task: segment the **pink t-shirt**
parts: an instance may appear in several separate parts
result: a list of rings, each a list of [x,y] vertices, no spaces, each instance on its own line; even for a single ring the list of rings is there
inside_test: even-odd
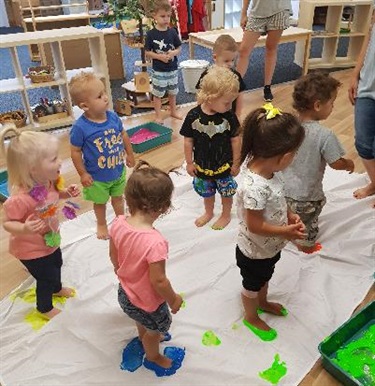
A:
[[[9,197],[4,204],[4,210],[7,221],[18,221],[24,223],[28,216],[34,213],[39,216],[40,211],[38,210],[42,207],[47,208],[50,206],[57,205],[59,198],[59,194],[55,187],[51,184],[46,200],[41,203],[35,200],[26,192],[20,192]],[[57,248],[55,247],[48,247],[45,242],[43,235],[39,234],[19,235],[15,235],[11,234],[9,241],[9,252],[17,258],[23,260],[29,260],[47,256],[54,252]],[[58,233],[59,223],[57,216],[53,216],[45,218],[46,226],[46,233],[52,230]]]
[[[138,229],[131,226],[126,220],[125,216],[118,216],[113,223],[109,233],[118,253],[119,268],[117,274],[122,287],[126,293],[132,304],[147,312],[153,312],[165,301],[155,290],[151,284],[149,276],[149,264],[161,261],[166,260],[168,256],[168,243],[157,229]]]

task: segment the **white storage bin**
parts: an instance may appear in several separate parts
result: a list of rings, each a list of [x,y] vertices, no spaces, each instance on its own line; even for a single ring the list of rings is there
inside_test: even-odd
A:
[[[200,77],[205,70],[209,66],[209,62],[205,60],[187,60],[180,63],[180,67],[182,70],[182,74],[185,91],[187,93],[196,93],[196,89],[195,87]]]

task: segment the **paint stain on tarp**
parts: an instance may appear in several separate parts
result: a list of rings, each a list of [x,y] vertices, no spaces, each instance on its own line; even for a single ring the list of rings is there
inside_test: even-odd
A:
[[[281,362],[279,354],[276,354],[274,358],[274,362],[272,363],[271,367],[261,372],[259,372],[259,376],[263,379],[271,383],[272,384],[277,384],[283,376],[285,376],[287,372],[287,368],[285,362]]]

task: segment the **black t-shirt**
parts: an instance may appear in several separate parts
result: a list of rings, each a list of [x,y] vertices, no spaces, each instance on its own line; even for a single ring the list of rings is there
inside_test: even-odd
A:
[[[239,91],[240,93],[246,90],[246,86],[240,73],[236,71],[237,70],[231,68],[231,71],[238,77],[239,83]],[[200,89],[200,85],[201,81],[203,78],[207,73],[209,69],[209,68],[205,70],[200,77],[196,85],[196,89]],[[235,112],[236,110],[236,103],[237,97],[236,100],[233,101],[232,107],[232,111]]]
[[[181,127],[180,134],[185,137],[193,138],[193,143],[194,163],[203,169],[215,172],[227,164],[232,165],[233,161],[233,156],[231,139],[239,135],[239,122],[233,111],[229,111],[225,113],[216,113],[213,115],[208,115],[203,112],[200,105],[189,111]],[[223,173],[208,173],[206,174],[198,171],[197,176],[204,179],[217,178],[223,178],[230,175],[230,169],[226,169]]]
[[[176,49],[181,46],[181,42],[179,36],[174,28],[169,28],[165,31],[160,31],[154,28],[147,32],[145,44],[145,51],[151,51],[156,53],[167,52]],[[152,64],[155,71],[166,72],[177,70],[177,55],[172,60],[167,63],[162,62],[162,61],[155,59],[152,60]]]

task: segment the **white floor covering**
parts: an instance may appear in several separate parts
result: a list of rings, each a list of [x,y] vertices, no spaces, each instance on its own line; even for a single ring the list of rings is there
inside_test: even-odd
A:
[[[328,170],[324,184],[328,202],[320,218],[322,251],[312,256],[299,253],[291,243],[285,249],[270,284],[270,299],[281,302],[290,312],[286,318],[267,315],[262,316],[280,334],[274,342],[262,342],[242,325],[242,308],[240,298],[241,281],[234,257],[237,221],[235,215],[229,227],[222,231],[214,231],[207,226],[198,230],[192,222],[202,212],[202,203],[191,187],[191,178],[186,175],[173,176],[176,186],[173,211],[158,221],[157,227],[170,242],[170,256],[167,266],[168,275],[176,291],[184,293],[187,306],[174,316],[171,331],[172,341],[161,345],[173,345],[186,348],[186,356],[182,367],[174,376],[160,379],[143,366],[132,374],[119,369],[123,347],[137,334],[134,325],[122,312],[117,302],[117,282],[108,255],[108,242],[97,240],[94,234],[95,224],[93,213],[84,214],[62,226],[64,264],[63,269],[63,282],[77,289],[77,297],[66,302],[63,312],[37,332],[22,319],[34,306],[18,300],[13,302],[8,296],[0,303],[0,334],[1,338],[0,365],[1,382],[3,386],[58,385],[72,386],[83,385],[216,385],[268,385],[257,373],[270,367],[276,353],[286,362],[287,372],[278,385],[297,385],[319,357],[317,344],[346,320],[368,291],[373,282],[375,254],[375,211],[370,208],[371,199],[359,200],[352,199],[352,190],[366,183],[365,176]],[[202,344],[202,334],[210,329],[221,339],[221,345],[207,347]],[[18,290],[23,290],[35,284],[29,279]]]

